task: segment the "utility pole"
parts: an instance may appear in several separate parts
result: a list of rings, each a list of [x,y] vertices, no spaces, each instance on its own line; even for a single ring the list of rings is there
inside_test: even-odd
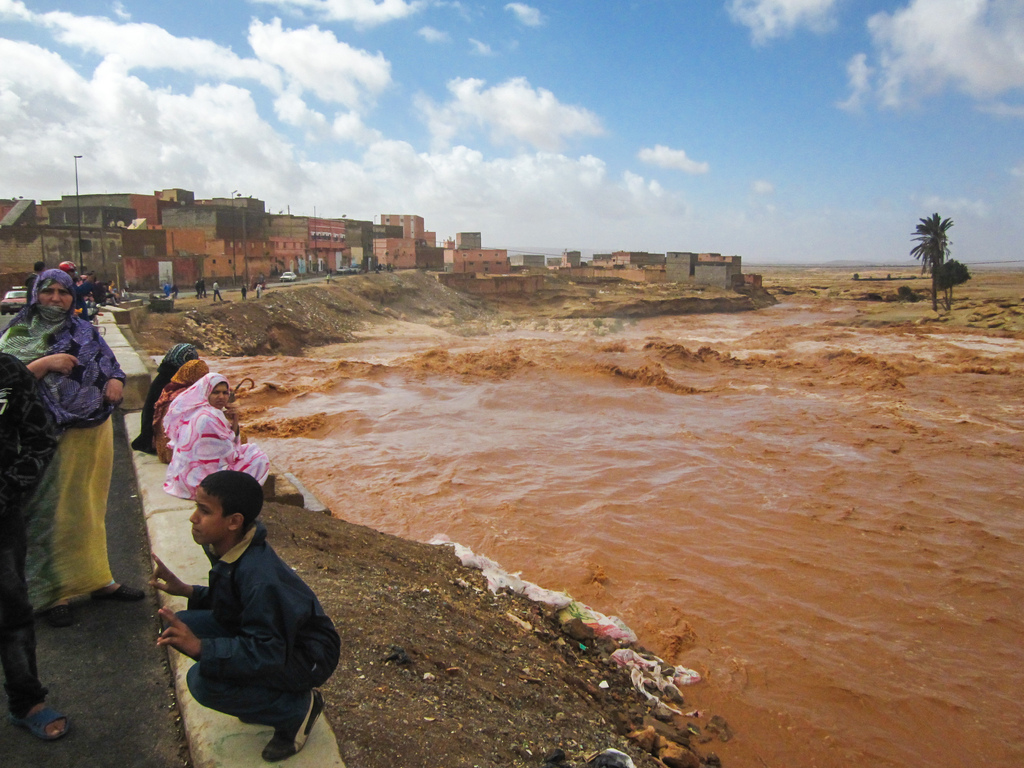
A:
[[[246,222],[248,206],[243,207],[242,216],[243,255],[243,268],[245,284],[247,288],[249,284],[248,258],[247,253],[247,235]],[[241,193],[238,193],[238,197],[241,198]]]
[[[84,274],[85,268],[84,259],[82,253],[82,233],[81,228],[82,224],[80,202],[78,168],[78,159],[82,159],[83,156],[75,155],[74,158],[75,171],[76,191],[77,226],[78,248],[78,268],[80,274]]]

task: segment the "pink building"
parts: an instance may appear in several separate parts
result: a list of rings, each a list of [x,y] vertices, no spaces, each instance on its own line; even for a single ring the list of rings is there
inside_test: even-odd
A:
[[[511,269],[506,249],[458,248],[444,248],[444,266],[446,272],[461,273],[492,274],[511,274]]]
[[[403,238],[407,239],[422,240],[429,247],[436,247],[436,232],[425,231],[424,220],[421,216],[413,215],[380,214],[380,224],[387,226],[401,226],[403,230]]]

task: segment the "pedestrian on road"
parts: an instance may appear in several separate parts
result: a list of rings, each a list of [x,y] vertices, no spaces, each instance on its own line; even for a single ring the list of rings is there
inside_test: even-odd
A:
[[[213,286],[213,302],[215,302],[219,299],[223,302],[224,300],[220,292],[219,283],[216,281],[214,281]]]
[[[45,705],[47,691],[38,678],[33,613],[28,594],[25,571],[27,544],[26,524],[21,507],[22,501],[33,492],[57,447],[57,440],[48,421],[47,412],[36,394],[36,379],[21,361],[10,355],[0,353],[0,433],[5,437],[0,444],[0,464],[5,468],[0,477],[0,659],[3,669],[11,722],[43,740],[55,740],[67,734],[70,719]]]
[[[241,294],[242,301],[246,300],[247,292],[247,288],[245,284],[243,283],[240,290]]]
[[[202,280],[197,280],[194,285],[195,293],[195,298],[199,300],[202,296]]]

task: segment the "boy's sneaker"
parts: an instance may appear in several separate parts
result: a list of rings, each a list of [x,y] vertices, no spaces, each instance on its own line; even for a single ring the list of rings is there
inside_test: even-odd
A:
[[[262,751],[262,759],[268,762],[277,762],[292,756],[302,749],[310,734],[316,721],[322,713],[324,706],[323,697],[319,690],[314,689],[311,693],[311,701],[305,717],[296,730],[276,729],[274,736]]]

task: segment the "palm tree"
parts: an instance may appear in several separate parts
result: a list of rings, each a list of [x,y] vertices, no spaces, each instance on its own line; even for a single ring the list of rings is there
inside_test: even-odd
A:
[[[932,276],[932,294],[933,312],[938,310],[937,296],[938,292],[937,280],[938,276],[938,269],[949,255],[951,242],[948,237],[948,230],[953,226],[953,222],[950,218],[942,219],[937,212],[930,217],[920,219],[912,239],[918,243],[910,252],[913,257],[922,261],[922,273],[930,272]]]

